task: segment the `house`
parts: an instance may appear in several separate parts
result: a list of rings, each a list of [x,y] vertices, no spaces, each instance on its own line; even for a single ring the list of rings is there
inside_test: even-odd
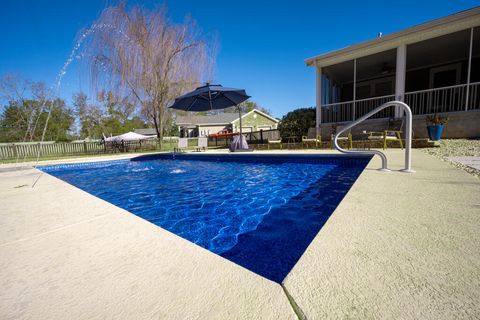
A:
[[[426,137],[425,122],[426,115],[436,113],[447,114],[450,120],[443,137],[480,137],[480,6],[468,10],[460,12],[394,33],[350,46],[345,48],[319,55],[305,60],[306,66],[316,67],[316,134],[328,135],[332,125],[355,120],[385,102],[396,100],[403,101],[411,107],[413,115],[414,137]],[[382,129],[387,118],[402,117],[400,110],[384,110],[358,126],[357,130]]]
[[[235,132],[239,131],[239,113],[220,113],[215,115],[200,116],[196,115],[178,116],[175,122],[178,128],[179,134],[182,137],[205,137],[211,134],[222,132]],[[246,133],[256,131],[277,129],[279,121],[271,116],[257,109],[254,109],[242,115],[242,132]],[[136,129],[134,132],[145,135],[156,135],[155,129],[149,129]]]
[[[231,122],[238,118],[238,114],[234,113],[220,113],[220,114],[204,116],[186,115],[188,116],[178,116],[175,122],[177,126],[179,133],[179,137],[202,137],[207,136],[212,133],[216,133],[222,131],[232,131]]]
[[[184,116],[178,116],[175,122],[178,128],[181,137],[202,137],[221,132],[235,132],[239,131],[239,113],[220,113],[215,115],[199,116],[190,115]],[[276,129],[279,121],[271,116],[257,109],[254,109],[242,115],[242,132],[246,133],[255,131]]]
[[[134,129],[134,131],[135,133],[144,135],[149,136],[157,136],[157,133],[155,128],[141,128],[139,129]]]

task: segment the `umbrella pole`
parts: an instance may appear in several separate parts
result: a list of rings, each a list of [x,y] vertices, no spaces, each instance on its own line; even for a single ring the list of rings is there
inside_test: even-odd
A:
[[[239,139],[240,137],[240,144],[242,147],[242,123],[241,110],[240,105],[237,105],[239,113],[239,122],[240,127],[239,129],[240,135]]]

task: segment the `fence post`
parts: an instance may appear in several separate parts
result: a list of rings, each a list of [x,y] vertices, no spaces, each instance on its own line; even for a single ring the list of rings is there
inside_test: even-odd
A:
[[[263,129],[260,129],[260,143],[263,144],[264,143],[263,140]]]
[[[18,154],[17,147],[15,144],[12,144],[14,156],[16,158]]]
[[[87,153],[87,145],[85,140],[83,143],[84,151],[84,153]]]

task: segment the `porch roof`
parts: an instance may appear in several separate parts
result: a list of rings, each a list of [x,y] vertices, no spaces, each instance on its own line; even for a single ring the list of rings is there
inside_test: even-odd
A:
[[[350,60],[360,57],[392,49],[402,44],[408,44],[417,42],[480,25],[480,5],[471,9],[459,12],[415,26],[384,36],[348,46],[344,48],[309,58],[304,60],[307,66],[318,66],[323,67]]]

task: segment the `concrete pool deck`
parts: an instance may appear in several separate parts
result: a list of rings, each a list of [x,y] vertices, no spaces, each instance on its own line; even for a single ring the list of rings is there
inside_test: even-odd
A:
[[[80,319],[103,318],[141,319],[160,318],[193,319],[294,319],[299,315],[309,319],[334,318],[472,319],[480,316],[480,180],[419,150],[413,150],[414,174],[378,172],[379,158],[374,158],[321,230],[281,286],[143,220],[125,211],[44,173],[33,190],[31,186],[40,173],[33,169],[11,171],[12,165],[0,165],[0,318],[5,319]],[[388,150],[390,167],[398,169],[402,166],[403,154],[400,150]],[[125,156],[48,161],[54,163],[104,161]],[[289,153],[331,153],[304,150]],[[298,308],[295,313],[286,293]]]

